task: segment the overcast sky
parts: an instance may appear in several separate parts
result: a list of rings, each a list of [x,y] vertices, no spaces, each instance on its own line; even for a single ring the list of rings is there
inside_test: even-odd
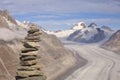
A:
[[[120,29],[120,0],[0,0],[0,9],[6,9],[17,19],[21,21],[25,21],[23,20],[34,22],[38,24],[47,29],[52,30],[59,30],[71,28],[75,23],[79,22],[84,21],[88,24],[92,22],[94,22],[99,26],[100,26],[104,25],[109,26],[115,29]]]

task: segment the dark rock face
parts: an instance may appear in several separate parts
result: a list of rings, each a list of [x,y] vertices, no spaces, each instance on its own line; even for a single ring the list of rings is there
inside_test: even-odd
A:
[[[93,23],[92,23],[87,27],[92,27],[93,28],[97,26],[97,24]]]
[[[86,29],[87,30],[81,31],[83,30],[78,30],[71,34],[67,39],[70,40],[79,42],[90,43],[98,42],[104,39],[105,37],[104,31],[99,28],[97,28],[95,29],[90,31]],[[89,37],[90,36],[92,37]]]
[[[70,35],[67,39],[68,40],[73,40],[75,36],[78,36],[76,35],[81,34],[81,30],[78,30],[76,31]]]
[[[99,28],[97,28],[98,33],[93,36],[90,42],[98,42],[104,39],[105,37],[104,31]]]
[[[120,53],[120,30],[119,30],[111,36],[110,39],[103,44],[103,47],[107,49],[111,50],[115,52]]]

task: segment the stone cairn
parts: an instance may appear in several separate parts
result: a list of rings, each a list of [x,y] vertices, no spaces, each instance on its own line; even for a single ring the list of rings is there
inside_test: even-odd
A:
[[[46,76],[44,76],[44,74],[41,69],[41,65],[40,67],[41,64],[38,64],[38,60],[37,57],[39,45],[40,37],[41,33],[37,27],[35,26],[31,26],[29,30],[28,31],[28,35],[26,36],[24,41],[23,42],[24,50],[23,48],[20,54],[20,67],[18,69],[17,73],[16,80],[46,80]]]

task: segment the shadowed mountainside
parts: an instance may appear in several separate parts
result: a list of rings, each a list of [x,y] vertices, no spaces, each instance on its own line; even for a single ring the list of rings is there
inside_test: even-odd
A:
[[[120,54],[120,30],[119,30],[113,34],[108,41],[106,41],[103,45],[104,48],[111,50]]]

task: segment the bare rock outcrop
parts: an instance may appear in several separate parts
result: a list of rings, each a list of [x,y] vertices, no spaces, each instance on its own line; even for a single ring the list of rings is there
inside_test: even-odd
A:
[[[0,15],[0,27],[10,28],[9,27],[9,26],[5,19],[4,20],[3,16]]]
[[[17,25],[17,23],[15,19],[10,15],[9,14],[7,10],[0,10],[0,15],[7,19],[8,21],[12,22],[12,23]]]

